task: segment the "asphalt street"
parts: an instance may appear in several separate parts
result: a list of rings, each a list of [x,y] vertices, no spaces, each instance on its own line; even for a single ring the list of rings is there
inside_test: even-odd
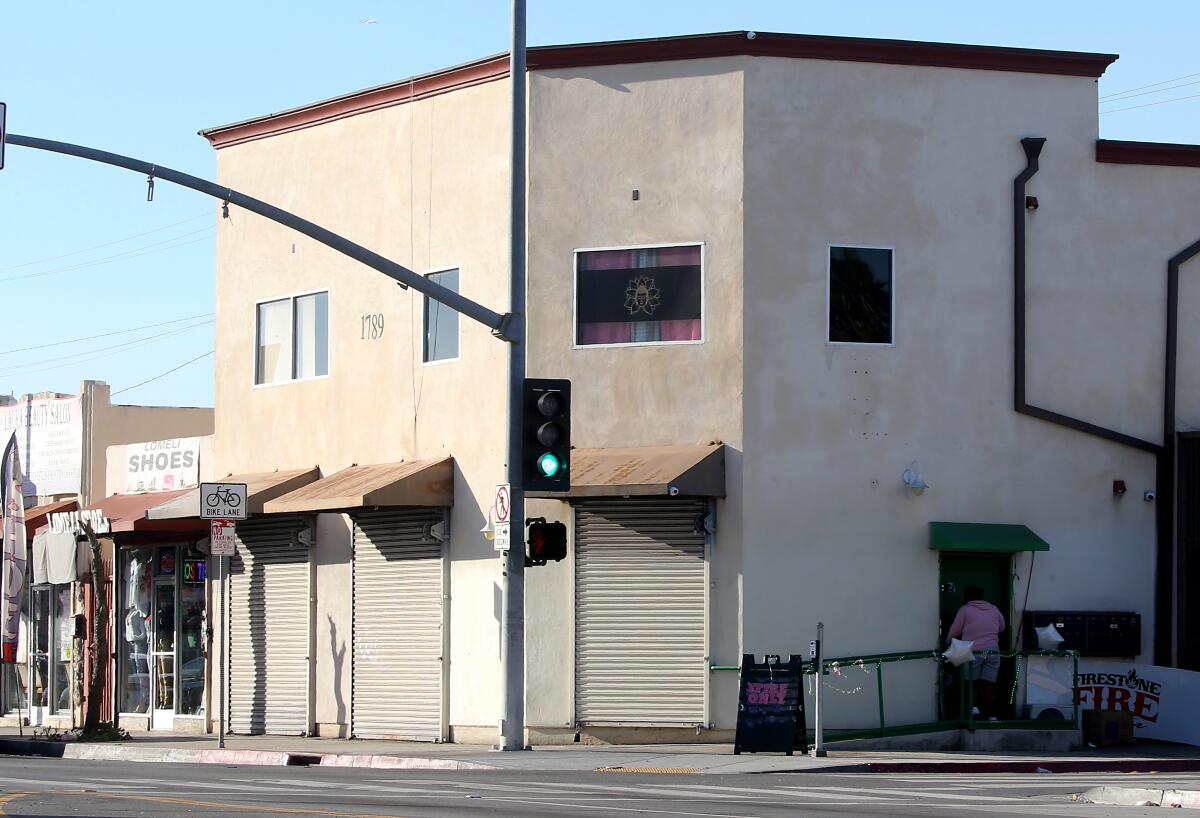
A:
[[[340,818],[443,818],[447,816],[508,816],[653,817],[778,818],[785,816],[1081,816],[1155,815],[1155,808],[1108,807],[1074,802],[1071,795],[1103,784],[1159,788],[1200,789],[1200,774],[903,775],[810,773],[730,776],[614,773],[551,773],[535,771],[451,772],[99,762],[5,757],[0,758],[0,814],[12,816],[90,816],[110,818],[175,816],[267,818],[289,815]]]

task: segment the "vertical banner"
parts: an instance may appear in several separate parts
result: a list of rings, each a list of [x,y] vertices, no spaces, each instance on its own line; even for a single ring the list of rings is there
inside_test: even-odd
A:
[[[0,662],[10,664],[16,662],[20,629],[21,608],[26,587],[27,550],[23,500],[24,488],[15,432],[10,437],[5,448],[0,473],[0,504],[3,508],[2,543],[2,571],[0,575]]]

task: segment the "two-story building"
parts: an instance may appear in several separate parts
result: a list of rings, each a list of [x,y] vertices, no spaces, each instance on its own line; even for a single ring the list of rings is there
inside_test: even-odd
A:
[[[1194,561],[1172,534],[1174,432],[1200,428],[1200,371],[1190,364],[1200,297],[1182,252],[1200,238],[1200,148],[1098,140],[1097,81],[1115,55],[739,32],[533,49],[528,52],[528,375],[573,381],[572,491],[529,502],[528,513],[568,523],[569,559],[526,572],[526,714],[531,741],[682,740],[728,735],[736,720],[737,674],[722,670],[746,653],[802,653],[822,620],[831,655],[937,648],[965,584],[981,584],[1017,630],[1026,609],[1139,613],[1139,659],[1194,664],[1195,614],[1178,580]],[[218,223],[215,474],[246,478],[252,517],[241,525],[229,596],[232,730],[492,742],[498,719],[500,559],[480,532],[504,473],[506,348],[484,328],[280,225],[243,212]],[[508,59],[502,55],[202,132],[217,150],[219,182],[304,216],[502,313],[507,303]],[[936,719],[932,669],[893,679],[887,707],[897,721]],[[835,712],[848,727],[876,716],[847,696]],[[1184,276],[1169,287],[1171,258]]]

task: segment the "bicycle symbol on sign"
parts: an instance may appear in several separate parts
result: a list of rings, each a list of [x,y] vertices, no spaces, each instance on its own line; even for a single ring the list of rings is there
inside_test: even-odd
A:
[[[229,487],[219,487],[212,492],[206,495],[205,501],[208,506],[226,505],[232,508],[237,508],[241,502],[241,497]]]

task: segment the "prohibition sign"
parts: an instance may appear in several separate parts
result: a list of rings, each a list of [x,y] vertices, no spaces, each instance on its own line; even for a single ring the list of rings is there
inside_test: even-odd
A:
[[[508,523],[510,519],[510,509],[511,505],[510,484],[501,484],[496,487],[495,503],[496,523]]]

